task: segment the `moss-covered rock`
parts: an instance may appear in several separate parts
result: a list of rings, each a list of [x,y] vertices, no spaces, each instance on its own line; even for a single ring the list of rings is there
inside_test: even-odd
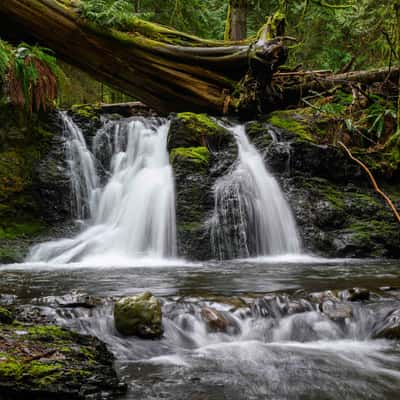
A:
[[[199,168],[207,168],[209,165],[210,157],[210,153],[206,146],[201,146],[199,147],[183,147],[173,148],[170,153],[170,160],[171,164],[177,164],[181,162],[187,162],[193,166],[197,166]]]
[[[163,332],[162,323],[162,313],[161,302],[149,292],[142,293],[144,294],[121,299],[115,303],[114,310],[114,316],[115,326],[119,333],[128,336],[137,336],[143,338],[157,338],[161,336]]]
[[[11,325],[0,325],[0,393],[8,398],[21,398],[27,396],[32,399],[97,399],[124,392],[125,387],[120,384],[112,366],[112,356],[98,339],[77,334],[54,325],[40,325],[32,326],[17,322]]]
[[[297,140],[306,141],[312,142],[314,140],[307,123],[307,120],[304,116],[304,112],[299,113],[301,112],[289,110],[287,111],[276,111],[270,114],[268,120],[269,123],[274,126],[282,129],[294,135]]]
[[[1,104],[0,109],[0,263],[18,261],[22,260],[33,240],[46,231],[50,225],[68,218],[70,214],[70,208],[69,199],[66,193],[69,189],[69,184],[64,157],[64,145],[62,135],[62,130],[57,113],[53,112],[42,114],[26,115],[10,104]]]
[[[8,309],[0,306],[0,323],[6,324],[10,324],[14,320],[13,313]]]
[[[205,114],[198,114],[187,112],[177,114],[173,119],[172,117],[168,140],[168,149],[187,147],[206,147],[211,151],[217,151],[224,147],[231,141],[231,137],[230,133]]]

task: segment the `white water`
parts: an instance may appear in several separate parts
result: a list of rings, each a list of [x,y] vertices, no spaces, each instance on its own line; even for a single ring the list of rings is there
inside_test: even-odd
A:
[[[239,159],[235,169],[228,175],[218,180],[214,188],[215,208],[211,223],[214,251],[219,258],[227,258],[273,255],[299,254],[301,250],[301,244],[293,215],[277,181],[269,172],[260,153],[250,142],[246,135],[244,125],[240,125],[230,128],[237,142],[239,153]]]
[[[160,122],[154,119],[136,119],[107,123],[93,138],[93,150],[89,150],[81,131],[66,114],[62,114],[66,129],[67,153],[67,160],[70,167],[74,208],[77,218],[90,217],[87,228],[74,238],[54,241],[38,245],[32,249],[27,261],[34,262],[49,262],[60,264],[75,262],[92,262],[96,263],[100,260],[159,259],[176,256],[175,205],[174,179],[166,147],[166,143],[169,126],[168,122]]]

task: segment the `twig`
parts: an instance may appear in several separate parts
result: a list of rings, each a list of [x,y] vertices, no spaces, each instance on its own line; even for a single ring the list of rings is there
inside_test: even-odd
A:
[[[365,164],[358,159],[352,155],[351,151],[348,148],[343,142],[339,141],[338,142],[338,143],[345,151],[351,159],[361,166],[368,175],[373,186],[376,192],[381,195],[392,210],[398,222],[400,223],[400,214],[391,200],[379,187],[374,177],[371,172]]]

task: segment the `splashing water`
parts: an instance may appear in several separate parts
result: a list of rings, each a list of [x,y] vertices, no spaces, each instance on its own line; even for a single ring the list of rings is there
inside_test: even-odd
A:
[[[247,137],[243,124],[230,128],[237,142],[239,153],[239,160],[234,170],[227,175],[217,180],[214,189],[215,207],[211,222],[211,232],[214,252],[220,259],[261,255],[271,255],[294,254],[300,253],[301,245],[294,218],[287,202],[276,180],[267,170],[261,155]]]
[[[89,150],[81,131],[65,113],[61,115],[65,125],[67,158],[70,169],[74,209],[77,218],[90,217],[87,229],[74,238],[54,241],[35,246],[28,257],[28,261],[39,261],[59,263],[66,263],[108,258],[113,259],[139,259],[144,257],[157,258],[174,257],[176,252],[175,194],[173,174],[166,148],[166,143],[169,126],[169,122],[140,118],[106,123],[93,139],[93,151]],[[105,181],[104,187],[100,181]]]

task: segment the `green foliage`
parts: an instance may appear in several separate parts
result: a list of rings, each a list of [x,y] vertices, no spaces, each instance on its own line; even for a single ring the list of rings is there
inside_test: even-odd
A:
[[[31,113],[33,105],[36,105],[36,110],[43,109],[45,110],[48,105],[52,105],[57,95],[57,87],[58,79],[63,75],[57,64],[57,62],[51,50],[38,46],[31,46],[25,43],[21,43],[12,53],[10,58],[9,87],[10,96],[13,103],[24,108]]]
[[[3,81],[5,75],[8,70],[10,61],[11,53],[11,46],[7,43],[1,40],[0,41],[0,81]]]
[[[128,0],[83,0],[80,4],[81,14],[83,17],[100,25],[109,28],[114,27],[124,29],[128,27],[134,13],[133,2]]]

